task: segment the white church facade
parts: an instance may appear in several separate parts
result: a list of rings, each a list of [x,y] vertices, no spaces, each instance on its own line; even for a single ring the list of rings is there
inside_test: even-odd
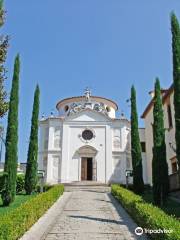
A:
[[[40,135],[38,161],[38,169],[45,171],[45,181],[50,184],[61,183],[67,183],[86,180],[95,181],[102,183],[109,183],[116,182],[124,184],[126,183],[126,170],[132,170],[130,135],[131,128],[130,123],[123,115],[119,118],[116,117],[116,112],[118,108],[117,104],[113,101],[103,97],[91,96],[90,92],[87,88],[83,96],[67,98],[58,102],[56,106],[58,112],[58,116],[51,116],[47,118],[42,118],[40,122]],[[142,151],[143,167],[143,176],[145,184],[150,182],[147,173],[146,153]],[[145,133],[144,129],[139,129],[142,146],[145,146]]]

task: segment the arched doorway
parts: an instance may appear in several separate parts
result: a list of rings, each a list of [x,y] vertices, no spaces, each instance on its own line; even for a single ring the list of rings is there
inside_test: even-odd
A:
[[[92,180],[96,181],[97,179],[97,167],[96,158],[95,158],[97,154],[97,150],[94,148],[88,145],[79,148],[78,153],[80,157],[80,179],[81,181],[88,180],[92,181]]]

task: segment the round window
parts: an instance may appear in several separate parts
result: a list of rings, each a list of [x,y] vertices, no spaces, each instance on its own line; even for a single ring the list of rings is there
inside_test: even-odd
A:
[[[93,137],[93,132],[90,130],[84,130],[82,133],[82,138],[85,140],[91,140]]]

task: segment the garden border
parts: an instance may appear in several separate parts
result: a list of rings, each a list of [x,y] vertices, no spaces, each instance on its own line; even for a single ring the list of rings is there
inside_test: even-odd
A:
[[[144,229],[157,230],[162,229],[160,230],[168,229],[166,230],[172,229],[172,233],[155,233],[149,234],[150,238],[157,240],[180,240],[180,222],[171,216],[168,215],[159,208],[155,206],[144,201],[141,196],[138,195],[129,190],[126,189],[114,183],[111,187],[111,192],[114,197],[118,200],[131,216],[134,220],[140,227]]]
[[[43,238],[48,232],[56,218],[63,209],[68,200],[69,200],[70,196],[73,193],[67,192],[65,192],[52,206],[28,231],[18,240],[30,240],[34,239],[39,240]]]

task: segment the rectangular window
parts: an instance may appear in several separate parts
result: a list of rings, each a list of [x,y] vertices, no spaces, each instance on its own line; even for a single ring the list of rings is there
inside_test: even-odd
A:
[[[172,164],[172,173],[173,173],[177,172],[177,163],[175,162],[173,163]]]
[[[168,120],[169,128],[172,128],[173,126],[172,120],[172,116],[171,107],[169,103],[167,106]]]
[[[176,157],[172,158],[171,161],[172,173],[176,173],[178,170],[177,160]]]
[[[146,152],[146,143],[145,142],[141,142],[141,148],[142,152]]]

